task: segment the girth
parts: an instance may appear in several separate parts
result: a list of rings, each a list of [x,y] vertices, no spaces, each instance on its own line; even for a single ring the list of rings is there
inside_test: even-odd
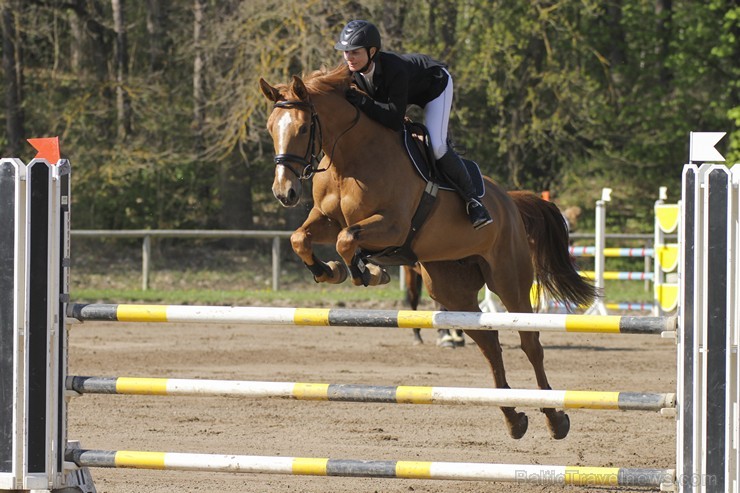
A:
[[[383,266],[411,265],[417,262],[418,258],[411,248],[411,245],[421,227],[425,222],[432,210],[437,197],[439,186],[436,182],[428,181],[422,197],[411,221],[411,227],[404,243],[400,246],[389,247],[380,251],[372,252],[362,249],[357,253],[361,260],[371,262]]]

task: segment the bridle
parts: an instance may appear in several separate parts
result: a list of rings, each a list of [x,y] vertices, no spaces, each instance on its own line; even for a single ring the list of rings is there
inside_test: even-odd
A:
[[[311,112],[311,119],[308,145],[306,151],[303,156],[289,153],[275,154],[274,161],[276,165],[283,165],[292,172],[302,181],[311,179],[316,172],[325,171],[318,168],[318,155],[321,149],[316,153],[316,134],[318,128],[319,140],[321,143],[322,135],[321,125],[317,114],[312,103],[298,100],[275,101],[274,108],[287,109],[292,109],[296,108],[307,109]],[[303,167],[302,173],[300,173],[290,164],[296,164]]]
[[[355,107],[356,113],[354,120],[348,128],[341,133],[334,143],[328,164],[326,168],[320,169],[318,157],[321,151],[321,144],[323,137],[321,124],[317,113],[314,106],[310,101],[294,100],[275,101],[274,108],[285,109],[294,109],[296,108],[310,111],[311,119],[307,149],[303,156],[289,153],[275,154],[274,161],[276,166],[282,165],[296,175],[300,181],[311,180],[316,173],[327,171],[330,167],[332,163],[332,157],[336,146],[341,137],[355,126],[359,120],[360,116],[360,110]],[[302,167],[302,171],[300,173],[291,165],[296,164]],[[318,153],[316,150],[316,138],[318,130],[319,148]]]

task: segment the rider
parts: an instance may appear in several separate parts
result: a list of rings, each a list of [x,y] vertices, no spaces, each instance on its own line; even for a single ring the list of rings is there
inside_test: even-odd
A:
[[[366,20],[352,20],[344,27],[335,46],[336,50],[342,51],[355,84],[366,92],[370,97],[351,89],[346,94],[347,100],[359,108],[371,118],[394,130],[401,130],[407,105],[415,104],[423,108],[432,148],[438,167],[453,183],[465,202],[468,215],[474,228],[478,229],[490,224],[492,220],[484,205],[478,200],[468,171],[461,159],[447,144],[447,130],[453,94],[453,84],[452,79],[444,64],[426,55],[416,54],[401,55],[381,51],[381,36],[376,26]]]

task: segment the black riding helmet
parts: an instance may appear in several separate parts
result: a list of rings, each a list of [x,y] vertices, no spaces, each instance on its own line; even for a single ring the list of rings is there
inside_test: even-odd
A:
[[[338,42],[335,45],[335,49],[341,51],[348,51],[364,47],[365,48],[375,47],[379,51],[381,47],[381,36],[376,26],[369,22],[364,20],[352,20],[345,26],[340,34]]]
[[[369,22],[364,20],[352,20],[345,26],[340,34],[338,42],[335,45],[335,49],[341,51],[349,51],[361,48],[366,48],[368,55],[368,64],[359,71],[364,71],[381,48],[381,36],[376,26]],[[375,55],[371,56],[370,51],[371,46],[376,48]]]

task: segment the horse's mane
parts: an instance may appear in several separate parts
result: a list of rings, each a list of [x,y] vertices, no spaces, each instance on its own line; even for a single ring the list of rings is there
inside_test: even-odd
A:
[[[350,72],[346,64],[343,63],[332,69],[323,68],[315,71],[304,77],[303,81],[309,93],[320,94],[324,94],[332,92],[339,92],[343,93],[349,86],[350,80]]]

